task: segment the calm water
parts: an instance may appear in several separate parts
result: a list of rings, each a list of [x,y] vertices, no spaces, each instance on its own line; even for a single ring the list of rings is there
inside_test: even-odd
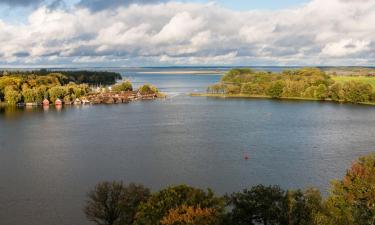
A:
[[[142,183],[156,190],[167,185],[184,183],[204,188],[211,187],[218,193],[232,192],[256,184],[279,184],[285,188],[300,188],[313,185],[325,192],[331,179],[341,177],[351,162],[359,156],[375,150],[375,111],[373,107],[311,102],[256,100],[236,99],[230,100],[188,97],[185,93],[205,90],[206,86],[219,80],[219,76],[195,75],[168,75],[133,73],[127,71],[122,74],[138,85],[142,83],[154,83],[170,96],[167,100],[147,101],[121,105],[69,107],[57,110],[52,107],[48,110],[38,109],[0,109],[0,223],[6,225],[55,225],[89,224],[82,213],[86,192],[98,182],[105,180],[119,180]],[[250,160],[243,160],[244,151],[248,152]]]

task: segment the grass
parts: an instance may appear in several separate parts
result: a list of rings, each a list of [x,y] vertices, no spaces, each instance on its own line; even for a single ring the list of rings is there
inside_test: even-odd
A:
[[[357,76],[332,76],[332,79],[337,82],[343,83],[347,81],[355,81],[364,82],[369,84],[372,85],[373,88],[375,88],[375,77]]]

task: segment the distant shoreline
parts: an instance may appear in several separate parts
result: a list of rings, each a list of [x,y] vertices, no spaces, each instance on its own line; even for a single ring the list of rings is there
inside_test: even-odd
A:
[[[327,102],[334,102],[334,101],[327,99],[323,100],[314,98],[294,97],[287,97],[273,98],[270,96],[262,95],[258,95],[238,94],[219,94],[199,93],[190,93],[189,95],[193,97],[203,97],[222,98],[239,98],[258,99],[265,99],[284,100],[307,101]],[[371,102],[359,102],[361,103],[357,103],[357,105],[364,105],[375,106],[375,103]],[[342,104],[346,104],[348,103],[342,102],[335,102],[336,103]]]
[[[136,73],[140,74],[165,74],[169,75],[173,74],[180,75],[186,74],[203,75],[222,75],[227,71],[215,71],[211,70],[213,71],[153,71],[139,72]]]

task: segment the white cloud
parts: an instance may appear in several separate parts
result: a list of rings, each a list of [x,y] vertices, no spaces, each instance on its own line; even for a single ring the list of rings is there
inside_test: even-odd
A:
[[[181,3],[175,2],[141,5],[135,4],[95,11],[82,7],[52,10],[47,7],[41,7],[32,12],[26,24],[12,24],[0,20],[0,64],[68,64],[145,65],[172,64],[269,64],[278,65],[297,64],[302,65],[325,64],[367,64],[374,62],[375,42],[375,1],[365,0],[360,1],[348,0],[312,0],[311,2],[298,8],[274,11],[254,11],[240,12],[227,9],[215,4]]]
[[[351,39],[346,39],[348,40],[341,40],[337,42],[328,43],[324,48],[323,47],[322,53],[328,55],[326,56],[339,57],[348,56],[352,55],[356,53],[360,53],[369,50],[369,46],[370,42],[368,41],[355,41]]]

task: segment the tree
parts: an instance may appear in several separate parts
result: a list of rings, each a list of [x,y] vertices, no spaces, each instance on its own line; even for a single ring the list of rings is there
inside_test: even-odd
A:
[[[253,95],[263,95],[264,93],[264,87],[261,85],[256,83],[248,82],[249,83],[244,83],[241,88],[241,93]]]
[[[67,90],[62,86],[55,86],[51,88],[50,88],[48,92],[49,94],[50,99],[53,103],[54,102],[58,99],[63,99],[67,93]]]
[[[230,84],[226,84],[225,87],[225,93],[228,94],[239,94],[241,90],[241,87],[238,85]]]
[[[375,152],[367,156],[359,158],[359,160],[355,161],[342,180],[337,180],[332,183],[331,192],[326,203],[326,213],[322,216],[322,224],[349,225],[371,225],[375,224]]]
[[[305,84],[303,80],[293,81],[295,80],[286,80],[285,83],[285,87],[284,85],[282,96],[287,97],[301,97],[301,95],[305,89]]]
[[[331,86],[330,85],[329,92],[329,96],[333,101],[337,101],[337,102],[343,99],[343,91],[342,87],[343,88],[341,83],[337,82],[335,83]]]
[[[22,91],[22,95],[24,99],[24,102],[29,103],[33,103],[37,101],[38,94],[36,90],[34,89],[26,89]]]
[[[270,87],[267,89],[266,93],[273,98],[280,98],[282,96],[283,90],[285,85],[283,81],[279,81],[279,80],[271,83]]]
[[[315,98],[323,100],[328,97],[328,89],[325,84],[320,84],[317,88],[314,93],[314,96]]]
[[[12,86],[6,86],[4,92],[4,98],[7,103],[11,105],[14,105],[21,101],[22,96],[16,88]]]
[[[224,85],[220,84],[222,83],[216,83],[218,84],[214,84],[208,87],[207,92],[209,93],[213,93],[217,94],[220,93],[224,93]]]
[[[133,90],[132,83],[129,81],[125,81],[121,83],[116,85],[112,86],[112,91],[117,92],[127,91],[131,91]]]
[[[157,94],[159,92],[157,88],[154,86],[149,84],[146,84],[142,85],[142,86],[138,88],[138,91],[142,94]]]
[[[315,98],[315,94],[318,87],[314,86],[311,86],[309,87],[303,92],[302,97],[309,98]]]
[[[134,225],[160,225],[163,218],[167,217],[171,210],[184,206],[190,207],[189,206],[197,208],[211,209],[215,210],[218,214],[218,216],[222,214],[224,209],[224,203],[222,198],[216,197],[210,189],[206,192],[200,189],[198,189],[184,185],[169,187],[151,195],[147,202],[141,203],[138,210],[135,221]]]
[[[363,82],[353,81],[349,81],[344,84],[343,89],[343,94],[344,100],[348,102],[355,103],[365,102],[369,101],[370,97],[372,93],[373,89],[371,85]]]
[[[262,185],[258,185],[250,189],[245,189],[243,192],[235,193],[228,197],[228,203],[232,210],[228,215],[228,224],[239,225],[254,225],[258,224],[271,225],[279,225],[286,224],[287,219],[285,213],[285,192],[277,186],[270,186],[266,187]]]
[[[219,220],[216,210],[212,208],[205,208],[183,205],[176,208],[169,210],[168,214],[161,220],[161,224],[164,225],[214,225],[218,224]]]
[[[149,197],[150,190],[140,185],[131,184],[128,186],[124,186],[122,182],[102,182],[97,185],[94,190],[90,191],[88,194],[88,199],[84,211],[88,219],[99,225],[129,225],[133,224],[136,211],[140,203],[144,201]]]
[[[320,225],[316,219],[317,215],[323,210],[322,202],[322,198],[319,191],[313,188],[311,188],[304,191],[298,190],[291,190],[287,191],[286,196],[286,212],[288,220],[287,225]]]

